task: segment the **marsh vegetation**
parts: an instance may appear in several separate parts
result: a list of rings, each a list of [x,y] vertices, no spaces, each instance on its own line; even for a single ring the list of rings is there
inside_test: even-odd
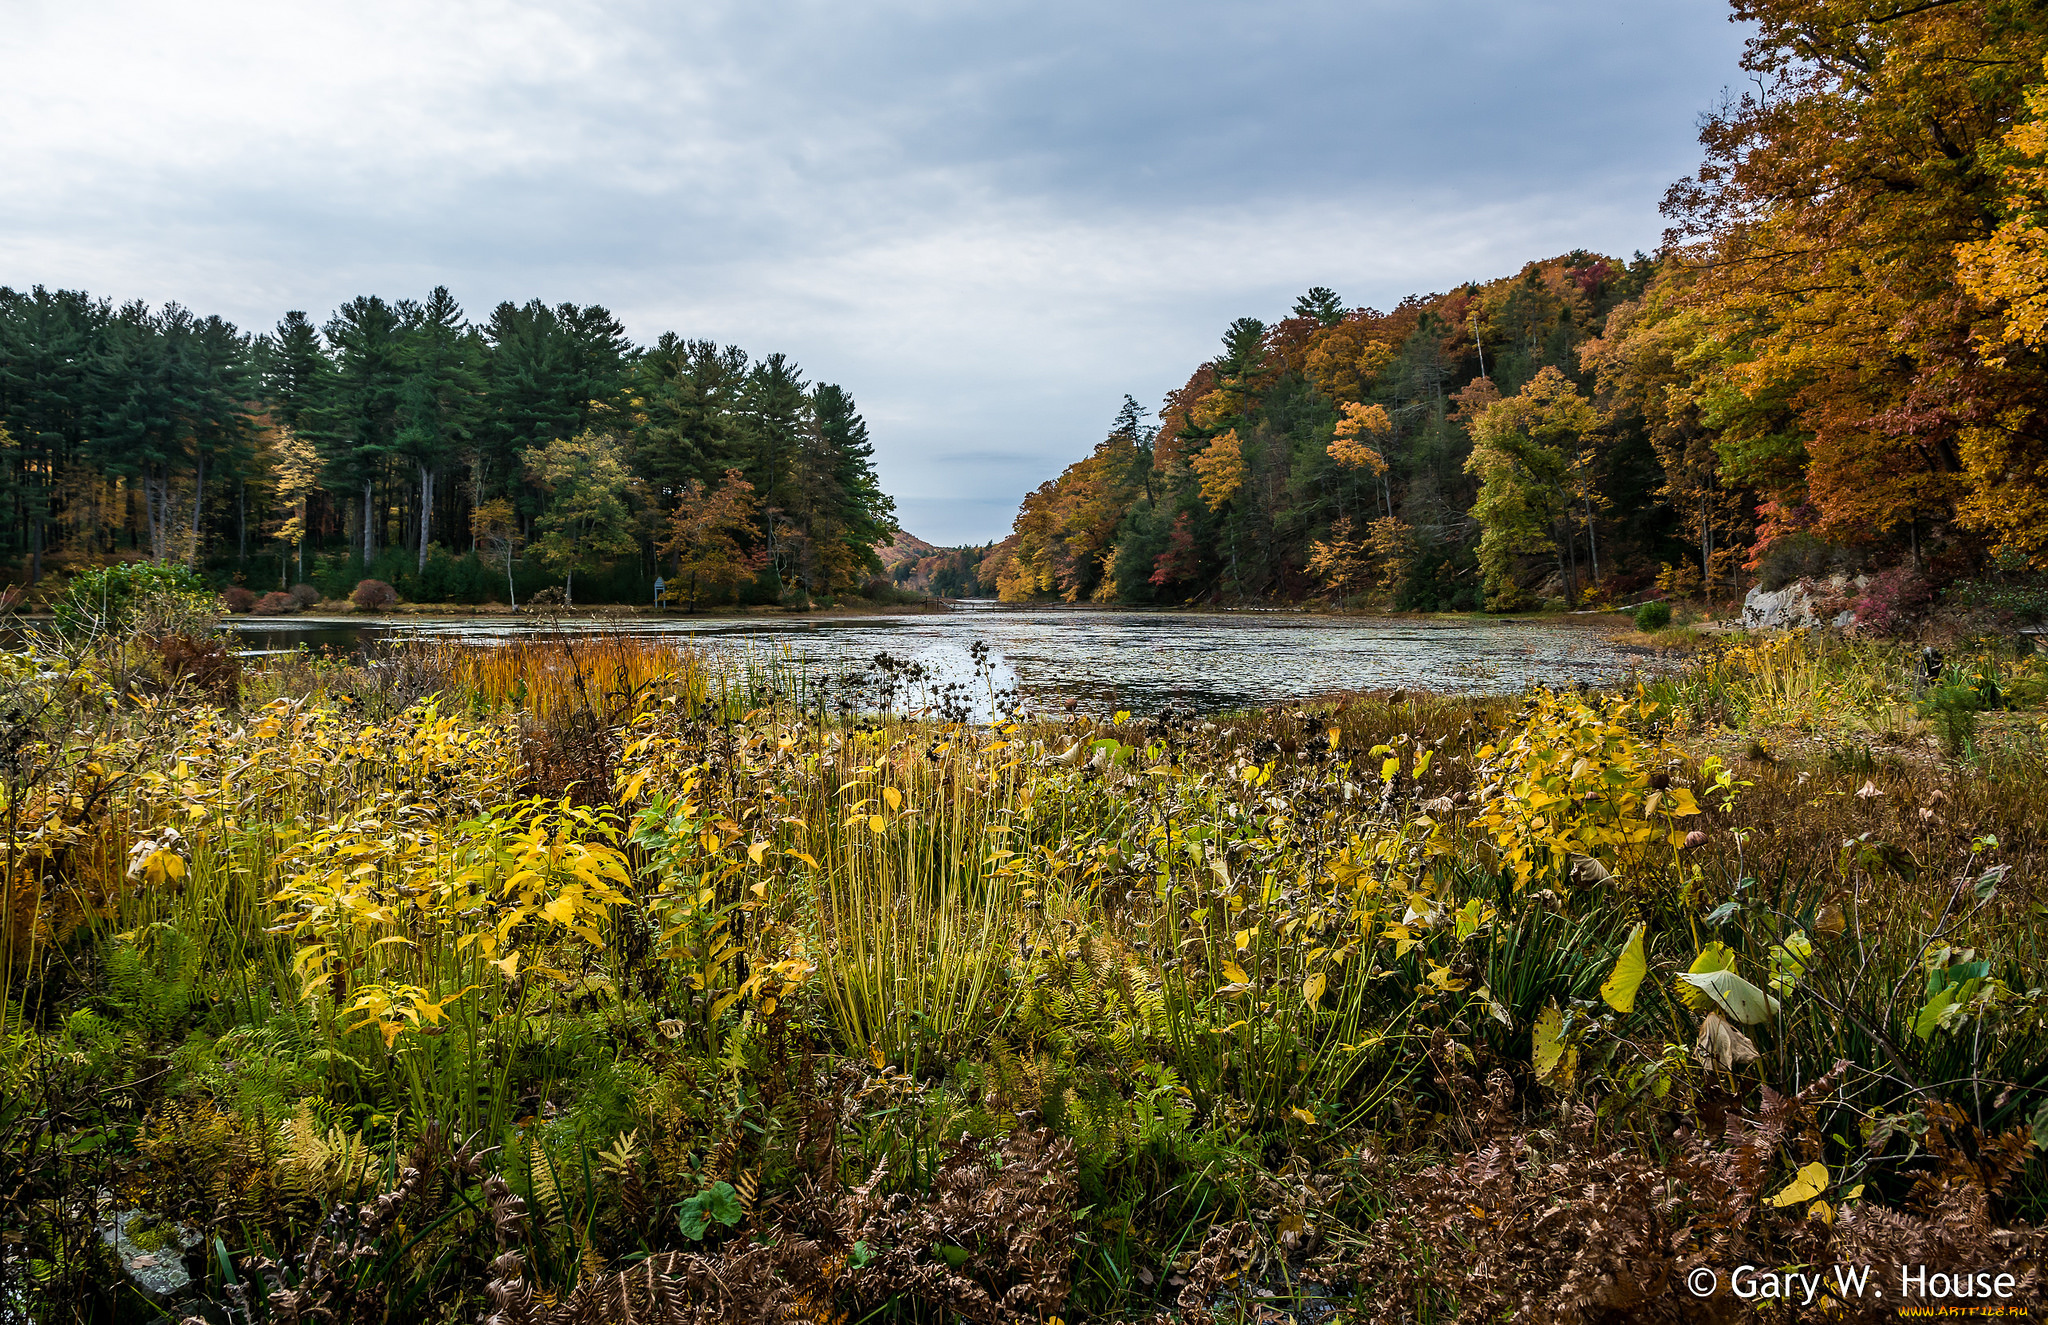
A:
[[[1384,691],[1228,715],[1146,714],[975,723],[886,667],[865,703],[763,655],[715,661],[660,640],[559,635],[488,647],[427,640],[333,661],[299,653],[248,663],[147,595],[114,626],[6,657],[0,1078],[0,1310],[44,1321],[146,1319],[154,1310],[102,1230],[120,1219],[191,1279],[170,1311],[216,1321],[1556,1319],[1706,1318],[1681,1285],[1692,1267],[1844,1261],[2028,1269],[2040,1263],[2048,1040],[2041,972],[2047,827],[2042,661],[1984,648],[1921,678],[1894,648],[1797,636],[1705,654],[1679,675],[1615,690],[1453,698]]]

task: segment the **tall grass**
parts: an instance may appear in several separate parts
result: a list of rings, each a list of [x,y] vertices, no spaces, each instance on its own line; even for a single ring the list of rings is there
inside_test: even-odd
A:
[[[434,642],[355,662],[283,659],[232,708],[176,692],[138,704],[37,664],[9,675],[39,712],[7,787],[8,1081],[39,1081],[76,1154],[150,1146],[123,1189],[170,1209],[201,1184],[225,1262],[310,1235],[379,1149],[394,1185],[405,1155],[458,1136],[500,1151],[378,1253],[399,1289],[453,1312],[509,1246],[553,1293],[656,1256],[802,1243],[788,1224],[826,1189],[920,1202],[979,1163],[959,1147],[1044,1126],[1072,1142],[1076,1308],[1126,1315],[1166,1308],[1213,1221],[1264,1221],[1265,1283],[1287,1285],[1319,1245],[1361,1245],[1393,1196],[1363,1165],[1441,1160],[1491,1136],[1480,1081],[1564,1136],[1585,1117],[1651,1156],[1669,1143],[1670,1121],[1823,1078],[1841,1056],[1857,1064],[1816,1108],[1830,1165],[1897,1201],[1924,1170],[1925,1150],[1871,1148],[1871,1135],[1920,1135],[1937,1104],[1991,1134],[2028,1123],[2048,1100],[2035,877],[2048,861],[2039,740],[1863,769],[1685,744],[1714,721],[1817,724],[1897,696],[1900,654],[1801,640],[1722,657],[1632,695],[1473,700],[1370,694],[1218,720],[1137,718],[984,724],[855,708],[784,655],[705,656],[644,639],[561,636],[494,649]],[[1708,1063],[1680,976],[1721,951],[1779,1010],[1744,1027],[1755,1061]],[[823,1251],[825,1297],[906,1320],[937,1309],[905,1288],[868,1301],[853,1246]],[[979,1247],[920,1234],[911,1262],[981,1266]],[[1602,989],[1636,935],[1646,970],[1632,1001]],[[50,1257],[61,1220],[12,1206]],[[25,1183],[76,1181],[67,1148]]]

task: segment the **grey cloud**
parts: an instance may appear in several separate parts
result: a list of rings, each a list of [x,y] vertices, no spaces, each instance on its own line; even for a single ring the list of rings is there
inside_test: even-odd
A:
[[[1000,536],[1020,495],[1093,446],[1126,390],[1152,405],[1205,357],[1232,316],[1275,317],[1308,284],[1378,305],[1579,246],[1624,252],[1656,243],[1661,189],[1694,161],[1693,117],[1731,77],[1741,34],[1706,0],[1529,3],[575,4],[412,6],[381,0],[313,12],[254,2],[167,8],[11,4],[0,160],[0,283],[78,285],[118,297],[172,298],[264,328],[289,306],[323,312],[356,293],[414,294],[446,281],[476,314],[505,297],[606,302],[645,340],[665,328],[793,354],[812,376],[845,384],[871,420],[883,475],[915,533],[946,542]]]

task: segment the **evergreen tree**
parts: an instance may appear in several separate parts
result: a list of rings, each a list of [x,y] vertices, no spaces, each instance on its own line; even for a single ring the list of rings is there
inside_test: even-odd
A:
[[[483,408],[482,340],[468,326],[446,286],[436,287],[425,303],[405,307],[400,359],[403,374],[398,393],[398,425],[393,448],[416,468],[419,485],[416,549],[418,569],[424,570],[431,537],[437,475],[470,443]]]
[[[339,484],[361,494],[359,545],[365,569],[374,561],[382,536],[384,508],[377,498],[377,488],[396,445],[400,391],[404,380],[400,319],[393,307],[377,296],[361,296],[343,305],[323,330],[337,360],[329,464]]]

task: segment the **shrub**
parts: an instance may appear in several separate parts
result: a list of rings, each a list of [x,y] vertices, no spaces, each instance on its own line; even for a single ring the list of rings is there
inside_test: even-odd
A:
[[[264,595],[250,610],[253,614],[269,616],[282,614],[298,610],[298,600],[292,594],[282,591],[272,591]]]
[[[250,612],[257,602],[257,597],[254,592],[242,586],[231,586],[223,591],[221,596],[228,610],[232,613],[240,614]]]
[[[308,583],[299,583],[291,587],[288,594],[301,608],[312,607],[322,600],[322,594],[318,588]]]
[[[232,703],[241,679],[241,660],[232,650],[227,640],[217,635],[199,638],[183,635],[172,635],[157,639],[155,646],[164,683],[173,688],[189,685],[221,702]]]
[[[364,579],[358,583],[350,595],[350,601],[359,609],[369,611],[379,611],[394,605],[398,600],[398,596],[391,584],[375,579]]]
[[[1702,580],[1699,568],[1685,561],[1663,566],[1654,578],[1657,591],[1671,598],[1690,598],[1701,592]]]
[[[54,607],[58,628],[68,634],[119,633],[134,625],[149,623],[152,633],[180,633],[185,623],[202,630],[206,620],[216,616],[215,596],[197,576],[184,568],[146,562],[129,562],[88,569],[72,579]],[[169,631],[160,627],[171,618],[181,624]]]
[[[1648,633],[1664,629],[1669,626],[1672,618],[1672,611],[1669,603],[1659,601],[1642,604],[1634,613],[1634,624],[1638,631]]]
[[[1901,566],[1872,577],[1853,606],[1860,632],[1885,638],[1899,634],[1914,622],[1933,601],[1932,588],[1919,572],[1910,566]]]

